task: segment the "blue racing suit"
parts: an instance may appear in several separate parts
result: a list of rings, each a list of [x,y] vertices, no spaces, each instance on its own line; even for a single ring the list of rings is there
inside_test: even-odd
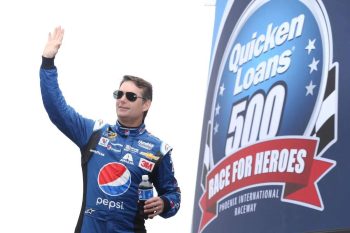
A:
[[[181,194],[174,173],[171,157],[171,147],[149,133],[145,128],[144,124],[137,128],[125,128],[117,121],[115,125],[109,125],[100,120],[95,121],[84,117],[67,104],[60,90],[57,79],[58,75],[53,59],[43,58],[40,73],[40,83],[43,102],[50,119],[58,128],[62,132],[80,148],[82,155],[83,180],[84,184],[82,207],[75,233],[127,233],[146,232],[144,218],[138,211],[138,188],[142,175],[148,174],[158,194],[164,202],[164,211],[159,215],[166,218],[176,214],[180,206]]]

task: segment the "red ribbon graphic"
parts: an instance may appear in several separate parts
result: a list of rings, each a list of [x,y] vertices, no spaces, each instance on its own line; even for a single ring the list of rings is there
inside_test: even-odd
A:
[[[244,148],[225,158],[218,163],[215,168],[210,171],[207,176],[206,187],[205,191],[200,199],[199,204],[202,211],[202,216],[199,228],[199,233],[213,220],[217,217],[217,203],[223,198],[238,190],[259,184],[268,183],[278,183],[285,184],[283,192],[282,201],[295,203],[317,209],[322,210],[323,206],[317,185],[318,180],[325,174],[335,165],[334,161],[323,159],[316,156],[318,142],[317,138],[296,138],[281,138],[257,143],[248,147]]]

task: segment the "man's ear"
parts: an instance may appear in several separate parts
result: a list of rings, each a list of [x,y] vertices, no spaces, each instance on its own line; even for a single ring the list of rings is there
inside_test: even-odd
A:
[[[143,104],[143,111],[148,111],[150,107],[152,102],[150,101],[152,100],[145,100]]]

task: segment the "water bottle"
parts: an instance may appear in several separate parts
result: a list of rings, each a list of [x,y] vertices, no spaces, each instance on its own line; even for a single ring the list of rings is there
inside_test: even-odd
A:
[[[153,197],[153,185],[149,180],[149,179],[148,175],[142,175],[142,180],[138,188],[139,199],[138,204],[139,214],[145,219],[149,218],[148,217],[148,215],[145,215],[144,210],[144,204],[146,200]]]

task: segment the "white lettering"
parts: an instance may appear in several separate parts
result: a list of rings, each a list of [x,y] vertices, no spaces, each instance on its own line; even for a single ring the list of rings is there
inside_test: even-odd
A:
[[[96,200],[96,204],[97,206],[101,205],[108,206],[108,209],[122,209],[122,210],[124,209],[123,204],[123,202],[110,200],[101,198],[102,197],[98,197]]]
[[[252,168],[252,163],[253,159],[251,155],[241,158],[240,159],[233,162],[232,178],[232,182],[235,182],[237,177],[237,180],[240,180],[249,176],[251,176]]]
[[[306,149],[282,149],[281,151],[275,150],[260,152],[256,153],[255,162],[254,173],[255,175],[273,172],[278,172],[282,173],[284,172],[293,173],[297,173],[299,174],[303,172],[305,168],[305,163],[304,159],[307,155]]]
[[[245,90],[249,89],[252,85],[256,85],[272,77],[274,77],[278,74],[284,73],[289,67],[291,63],[291,59],[292,51],[288,49],[278,55],[278,54],[266,60],[257,65],[256,68],[252,67],[246,69],[246,71],[242,70],[242,66],[253,59],[258,57],[262,54],[267,52],[273,49],[277,46],[281,46],[287,41],[292,40],[302,35],[305,16],[301,13],[299,16],[292,18],[290,22],[286,21],[277,26],[275,26],[271,23],[267,25],[265,34],[257,35],[257,32],[253,32],[250,41],[243,45],[238,42],[234,45],[229,57],[228,64],[229,70],[236,74],[235,86],[233,92],[235,96]]]

